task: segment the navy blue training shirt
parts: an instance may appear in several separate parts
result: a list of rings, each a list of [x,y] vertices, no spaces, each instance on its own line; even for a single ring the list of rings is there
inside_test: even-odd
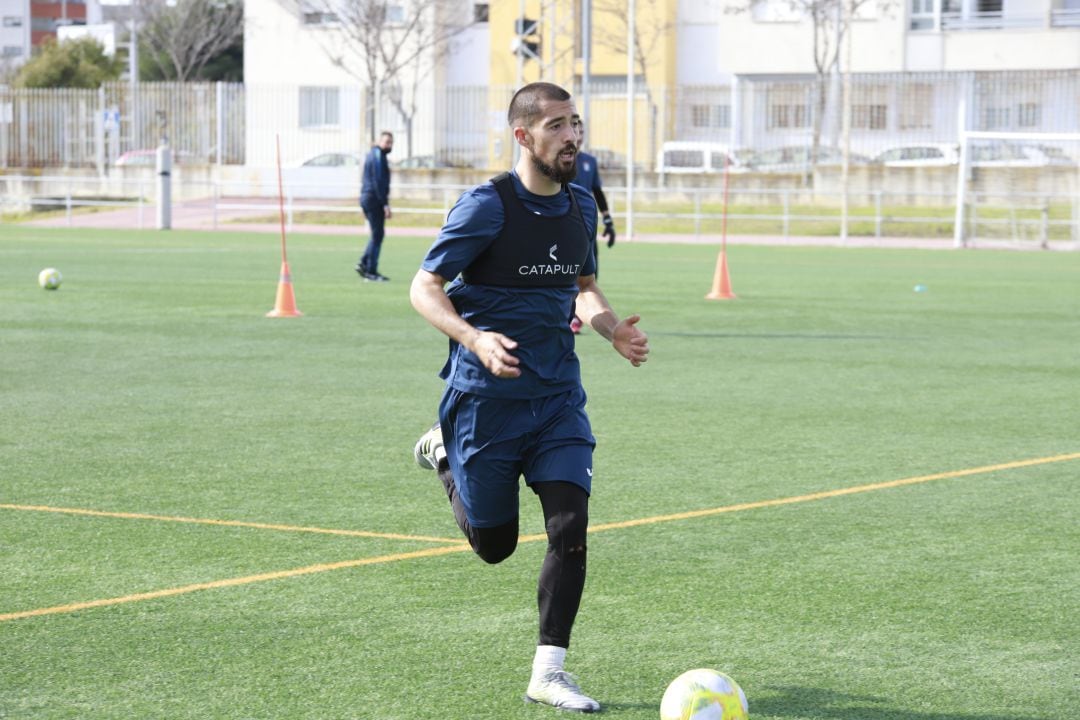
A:
[[[582,151],[578,153],[577,162],[577,175],[573,182],[592,193],[602,188],[597,161],[595,157],[588,153]]]
[[[520,360],[521,375],[517,378],[496,378],[473,353],[451,340],[448,359],[440,375],[452,387],[461,391],[491,397],[526,399],[556,394],[580,386],[580,365],[574,350],[574,336],[569,327],[577,292],[576,284],[566,287],[506,287],[466,283],[459,275],[502,233],[505,217],[502,202],[494,185],[488,182],[465,192],[450,211],[447,221],[422,263],[422,269],[453,281],[447,288],[447,294],[459,314],[469,323],[480,330],[499,332],[518,343],[518,347],[510,352]],[[510,175],[515,193],[528,212],[551,217],[562,216],[572,211],[572,204],[565,190],[551,196],[535,195],[526,189],[513,171]],[[579,186],[569,185],[569,191],[574,193],[582,214],[587,238],[595,237],[597,216],[595,202],[590,193]],[[595,274],[595,258],[587,252],[579,275]]]

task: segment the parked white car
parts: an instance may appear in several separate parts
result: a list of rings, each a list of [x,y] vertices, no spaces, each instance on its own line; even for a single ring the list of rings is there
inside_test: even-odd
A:
[[[362,163],[365,157],[360,153],[348,151],[337,151],[320,154],[305,160],[298,166],[284,169],[282,174],[286,192],[292,197],[328,199],[343,199],[357,197],[359,193]]]
[[[959,161],[959,148],[956,144],[936,143],[926,143],[889,148],[875,156],[874,162],[889,167],[945,166],[956,165]]]
[[[971,146],[972,153],[971,164],[978,167],[1042,167],[1054,165],[1063,166],[1074,166],[1077,162],[1066,154],[1062,148],[1040,144],[1030,144],[1010,142],[1001,142],[992,144],[982,144],[976,143]]]
[[[332,152],[318,155],[307,160],[302,163],[302,167],[332,168],[347,167],[357,167],[363,164],[364,157],[362,154],[353,152]]]
[[[731,152],[726,145],[714,143],[683,141],[669,141],[662,144],[657,159],[657,171],[661,173],[722,173],[727,163],[729,171],[746,171],[746,165],[740,161],[738,152]]]
[[[751,170],[765,172],[800,172],[818,166],[837,166],[843,163],[843,150],[827,146],[818,147],[816,163],[811,160],[812,148],[803,144],[798,146],[786,146],[758,151],[751,157],[744,159]],[[866,156],[851,152],[849,159],[850,165],[864,165],[871,161]]]

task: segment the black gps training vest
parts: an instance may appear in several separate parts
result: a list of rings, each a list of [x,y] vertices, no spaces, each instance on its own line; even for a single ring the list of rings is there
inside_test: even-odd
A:
[[[563,287],[574,286],[591,249],[585,221],[574,192],[565,184],[561,191],[569,194],[570,211],[561,216],[542,216],[529,211],[518,197],[509,173],[503,173],[490,180],[498,192],[504,211],[504,224],[498,236],[461,274],[465,283],[509,287]]]

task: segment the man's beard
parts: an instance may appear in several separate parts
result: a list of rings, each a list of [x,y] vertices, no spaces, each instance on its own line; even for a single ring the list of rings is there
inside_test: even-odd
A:
[[[576,178],[577,170],[576,153],[574,163],[567,170],[562,170],[546,163],[535,154],[531,154],[531,160],[535,168],[543,175],[553,181],[560,184],[567,184]]]

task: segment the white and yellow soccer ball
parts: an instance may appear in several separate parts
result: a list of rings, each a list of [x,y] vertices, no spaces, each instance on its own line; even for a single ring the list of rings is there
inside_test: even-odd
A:
[[[62,275],[56,268],[45,268],[39,273],[38,280],[39,284],[43,289],[50,290],[54,290],[58,289],[62,281]]]
[[[748,705],[744,692],[733,679],[723,673],[708,669],[695,669],[684,673],[671,682],[661,699],[660,714],[661,720],[748,720]]]

